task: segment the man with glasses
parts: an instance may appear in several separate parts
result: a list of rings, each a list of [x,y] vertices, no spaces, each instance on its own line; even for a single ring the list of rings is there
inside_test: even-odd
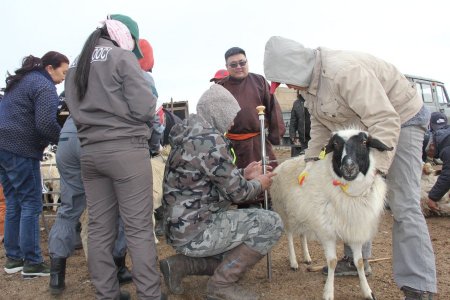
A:
[[[276,160],[271,144],[278,145],[285,131],[285,127],[281,113],[281,109],[275,98],[270,92],[270,86],[263,76],[249,72],[247,59],[245,51],[241,48],[237,47],[232,47],[226,51],[225,55],[226,67],[230,75],[217,83],[226,88],[237,100],[241,108],[234,120],[234,124],[226,135],[231,141],[237,157],[236,164],[238,168],[244,168],[252,162],[261,160],[260,125],[256,107],[263,104],[266,108],[265,113],[266,127],[268,134],[266,141],[266,152],[270,160]],[[253,204],[260,205],[263,200],[262,194],[260,197],[256,198]],[[238,207],[248,207],[249,203]],[[272,167],[275,168],[277,164],[272,162]]]

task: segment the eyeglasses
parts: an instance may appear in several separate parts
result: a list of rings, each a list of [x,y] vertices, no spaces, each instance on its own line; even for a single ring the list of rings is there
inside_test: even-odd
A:
[[[246,60],[242,60],[238,62],[234,62],[227,65],[231,68],[237,68],[238,66],[243,67],[246,65],[247,61]]]

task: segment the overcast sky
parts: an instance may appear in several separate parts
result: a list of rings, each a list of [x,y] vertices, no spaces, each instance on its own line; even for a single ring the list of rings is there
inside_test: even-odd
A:
[[[251,72],[263,74],[264,43],[274,34],[293,39],[310,48],[324,47],[368,52],[394,64],[404,73],[430,77],[444,82],[449,90],[450,82],[450,11],[445,1],[387,0],[366,1],[362,0],[312,0],[308,1],[288,0],[257,1],[231,0],[216,1],[210,0],[154,0],[150,1],[126,0],[78,0],[74,1],[58,0],[24,0],[2,1],[0,16],[1,39],[0,72],[1,78],[0,87],[4,87],[6,72],[14,72],[20,65],[23,57],[30,54],[40,57],[48,51],[55,50],[65,54],[72,61],[79,53],[86,39],[106,16],[111,13],[127,14],[138,22],[142,38],[147,38],[154,48],[155,62],[153,73],[159,95],[158,103],[189,100],[190,112],[194,112],[198,98],[210,85],[209,80],[217,70],[224,67],[224,53],[229,47],[238,46],[246,51]],[[64,89],[61,83],[58,87],[59,93]]]

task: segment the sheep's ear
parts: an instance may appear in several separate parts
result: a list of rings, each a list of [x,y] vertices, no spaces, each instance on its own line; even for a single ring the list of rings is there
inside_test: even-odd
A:
[[[322,149],[325,151],[325,155],[326,154],[330,153],[334,151],[334,144],[336,136],[336,134],[335,134],[329,139],[328,144]]]
[[[380,151],[392,151],[393,149],[393,147],[389,147],[379,140],[375,138],[373,138],[369,136],[367,143],[368,147],[370,147],[376,149]]]

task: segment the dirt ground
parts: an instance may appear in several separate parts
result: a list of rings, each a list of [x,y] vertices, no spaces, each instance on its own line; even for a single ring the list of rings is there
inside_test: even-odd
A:
[[[310,272],[306,270],[307,266],[302,264],[298,271],[292,271],[289,266],[287,244],[287,238],[283,235],[280,241],[273,249],[271,253],[272,263],[272,279],[270,283],[267,278],[266,258],[259,262],[252,270],[247,273],[240,283],[249,289],[259,293],[262,299],[271,300],[279,299],[284,300],[298,299],[303,300],[322,299],[322,292],[326,277],[319,272]],[[428,218],[427,222],[436,256],[438,281],[439,299],[450,299],[450,254],[450,218]],[[48,291],[48,278],[38,278],[30,280],[23,280],[20,273],[11,275],[1,272],[0,283],[0,299],[41,300],[53,298]],[[62,295],[55,299],[85,300],[94,299],[94,289],[90,281],[83,250],[77,250],[67,262],[66,279],[66,289]],[[402,295],[393,280],[391,260],[372,263],[373,274],[368,278],[369,284],[378,299],[402,299]],[[382,219],[378,233],[373,243],[373,258],[391,258],[392,254],[391,240],[392,216],[388,209]],[[204,299],[208,276],[191,276],[184,279],[185,294],[180,296],[169,295],[170,300],[189,300]],[[357,277],[337,277],[335,281],[335,300],[362,299]],[[325,263],[324,255],[321,246],[313,241],[309,244],[313,265],[321,265]],[[175,253],[162,237],[157,247],[160,260]],[[45,259],[49,261],[47,247],[47,234],[42,227],[41,236],[41,244]],[[134,284],[129,284],[121,287],[130,292],[133,299],[137,299]],[[302,256],[300,242],[296,240],[297,259],[301,263]],[[0,248],[0,265],[4,265],[5,261],[4,247]],[[343,255],[342,243],[338,243],[338,256]],[[167,290],[162,279],[162,290],[167,293]],[[131,260],[127,256],[127,265],[131,267]],[[47,218],[50,226],[54,219]]]

